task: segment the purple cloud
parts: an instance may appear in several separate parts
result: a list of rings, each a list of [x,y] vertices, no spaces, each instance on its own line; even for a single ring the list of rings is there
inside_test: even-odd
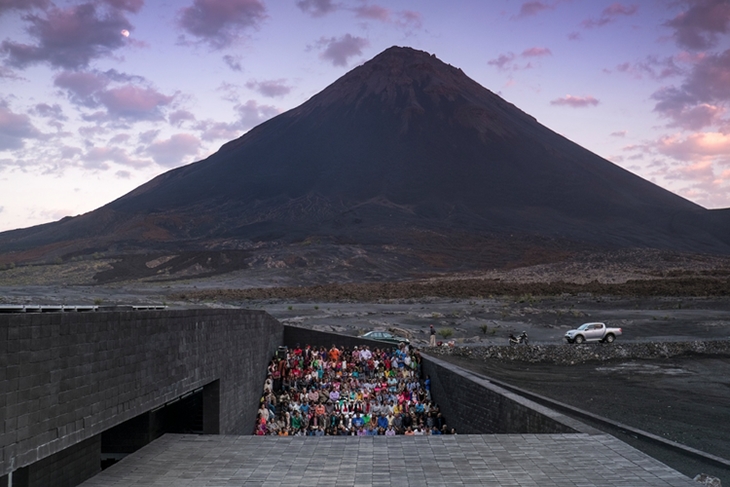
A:
[[[131,138],[132,137],[128,134],[121,133],[123,134],[118,134],[114,135],[111,139],[110,138],[108,144],[117,144],[124,143],[128,142]]]
[[[284,79],[278,79],[276,80],[257,81],[253,80],[246,83],[246,87],[254,90],[266,97],[272,98],[286,95],[291,92],[291,87],[287,86]]]
[[[193,5],[181,10],[179,24],[185,31],[205,42],[213,49],[222,49],[236,42],[241,36],[240,31],[249,28],[256,28],[266,18],[266,8],[260,0],[194,0]]]
[[[730,33],[730,3],[726,0],[683,0],[688,9],[679,14],[673,19],[663,24],[675,30],[674,37],[678,45],[684,48],[695,50],[703,50],[716,46],[718,35]]]
[[[591,106],[595,106],[599,104],[599,100],[598,100],[592,96],[579,97],[570,95],[566,95],[565,97],[555,99],[550,102],[551,105],[562,106],[567,106],[575,108],[581,108]]]
[[[321,17],[338,9],[339,7],[330,0],[298,0],[296,3],[297,7],[305,13],[315,17]]]
[[[109,163],[114,163],[120,165],[138,168],[150,165],[150,160],[132,158],[125,149],[118,147],[91,147],[81,158],[82,163],[84,168],[99,170],[107,170],[110,168]]]
[[[620,16],[630,16],[634,14],[638,11],[638,6],[634,5],[626,6],[620,3],[614,3],[604,9],[598,19],[587,19],[581,22],[581,24],[584,28],[589,29],[603,26],[616,20]]]
[[[650,55],[643,61],[632,63],[626,62],[616,66],[616,71],[629,74],[638,79],[640,79],[646,76],[656,80],[661,80],[666,78],[683,74],[684,70],[676,64],[674,57],[670,56],[665,58],[659,58],[658,56]]]
[[[242,71],[242,66],[240,62],[240,58],[236,56],[228,55],[224,55],[223,58],[224,62],[234,71],[238,71],[238,72]]]
[[[55,85],[65,90],[70,101],[77,105],[89,108],[104,107],[106,111],[84,116],[84,120],[101,122],[111,120],[122,119],[126,121],[159,120],[164,118],[162,109],[167,106],[173,101],[174,97],[162,94],[153,88],[132,83],[127,83],[112,88],[108,87],[114,81],[139,80],[144,83],[144,79],[110,70],[104,73],[96,72],[69,72],[65,71],[57,75],[54,81]]]
[[[164,95],[151,88],[143,88],[132,85],[126,85],[103,91],[99,93],[98,98],[102,105],[107,109],[109,116],[112,120],[116,118],[135,120],[160,120],[164,118],[160,110],[163,107],[171,103],[174,97]]]
[[[538,14],[543,11],[548,10],[554,9],[556,5],[540,1],[527,1],[529,2],[524,2],[521,6],[519,14],[513,17],[513,19],[519,19],[533,16]]]
[[[0,150],[15,149],[22,148],[26,139],[38,138],[41,134],[39,130],[35,128],[27,115],[14,113],[5,102],[0,101]]]
[[[39,103],[32,108],[31,112],[39,116],[53,120],[64,121],[68,119],[63,113],[62,108],[57,104],[50,105],[46,103]]]
[[[207,141],[221,140],[222,139],[227,141],[238,137],[242,134],[239,126],[235,123],[216,122],[211,120],[197,122],[193,128],[201,132],[201,139]]]
[[[235,107],[239,115],[239,121],[238,126],[243,130],[247,130],[279,114],[280,110],[274,106],[264,105],[258,105],[256,101],[250,100],[243,104]]]
[[[49,0],[0,0],[0,16],[3,12],[11,10],[28,10],[36,8],[44,9],[49,6],[50,2]]]
[[[89,72],[74,72],[64,71],[55,76],[54,85],[66,90],[70,101],[76,104],[89,107],[98,106],[98,101],[93,98],[93,95],[107,86],[111,81],[107,78],[99,73]]]
[[[200,139],[190,134],[176,134],[165,140],[156,140],[146,148],[145,152],[153,158],[158,165],[166,167],[172,167],[180,165],[187,158],[191,158],[197,155],[199,149],[201,144]]]
[[[195,121],[196,119],[195,115],[189,111],[183,110],[177,110],[170,114],[168,118],[170,124],[174,126],[180,127],[184,121]]]
[[[515,58],[515,54],[510,52],[509,53],[501,54],[496,58],[488,61],[488,65],[496,66],[499,69],[503,70],[509,68],[512,62]]]
[[[673,86],[660,89],[651,96],[657,101],[654,110],[673,121],[670,125],[696,130],[714,124],[723,124],[727,121],[720,118],[725,112],[724,106],[730,101],[730,48],[722,53],[705,55],[701,56],[685,79],[683,84],[678,88]]]
[[[396,22],[399,26],[404,27],[411,27],[419,29],[422,27],[422,16],[419,12],[406,10],[397,13],[398,18]]]
[[[523,51],[521,55],[524,57],[540,57],[553,55],[549,48],[533,47]]]
[[[0,46],[0,51],[8,56],[7,63],[13,66],[22,68],[34,64],[47,62],[53,67],[69,69],[79,69],[87,66],[92,59],[110,55],[113,51],[125,45],[125,37],[120,34],[123,29],[129,30],[133,27],[119,9],[107,9],[105,14],[98,13],[95,3],[85,3],[64,9],[53,7],[47,10],[44,16],[29,14],[22,18],[29,23],[27,31],[37,44],[25,44],[4,40]]]
[[[17,80],[23,80],[27,79],[19,75],[11,69],[4,66],[0,66],[0,79]]]
[[[326,46],[324,50],[320,55],[320,58],[330,61],[335,66],[347,66],[349,57],[362,55],[362,49],[369,45],[369,40],[362,38],[353,36],[349,34],[346,34],[338,39],[333,37],[329,39],[321,38],[317,44],[322,47]]]
[[[387,22],[390,20],[391,12],[390,10],[384,7],[377,5],[364,5],[355,8],[355,17],[362,18]]]
[[[106,4],[114,9],[127,11],[132,13],[136,13],[140,11],[143,5],[145,0],[101,0]]]

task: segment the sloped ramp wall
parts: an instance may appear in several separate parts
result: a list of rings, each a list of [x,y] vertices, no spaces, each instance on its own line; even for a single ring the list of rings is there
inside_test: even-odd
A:
[[[264,311],[202,309],[198,310],[9,314],[0,316],[0,409],[4,414],[0,434],[0,476],[34,464],[72,446],[94,438],[104,431],[209,384],[216,384],[218,397],[209,400],[219,408],[210,415],[216,430],[211,432],[226,434],[250,434],[253,429],[267,363],[283,340],[283,326]],[[57,485],[75,485],[62,478],[56,477]]]
[[[432,396],[439,405],[449,427],[454,427],[459,434],[543,434],[583,433],[594,434],[599,432],[586,425],[504,389],[457,366],[428,355],[423,355],[423,374],[430,377]]]

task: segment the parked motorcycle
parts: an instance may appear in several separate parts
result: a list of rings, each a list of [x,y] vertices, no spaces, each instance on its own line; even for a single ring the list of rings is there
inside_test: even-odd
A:
[[[523,344],[528,344],[528,337],[527,333],[524,331],[517,337],[516,337],[512,334],[509,335],[509,344],[512,345]]]

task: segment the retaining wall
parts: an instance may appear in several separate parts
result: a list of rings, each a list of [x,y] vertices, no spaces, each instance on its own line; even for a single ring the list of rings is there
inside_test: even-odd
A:
[[[482,360],[489,359],[535,363],[550,363],[560,365],[570,365],[589,362],[600,362],[621,359],[652,359],[667,358],[688,355],[705,355],[730,356],[730,340],[705,340],[701,341],[653,342],[640,342],[622,343],[618,341],[610,344],[598,343],[590,343],[578,345],[558,344],[541,344],[502,346],[437,347],[424,349],[431,355],[451,355]]]
[[[209,399],[219,410],[206,413],[217,434],[250,434],[253,429],[267,363],[283,339],[283,326],[263,311],[204,310],[9,314],[0,316],[0,410],[4,416],[0,422],[0,476],[32,464],[33,468],[52,463],[60,456],[51,456],[74,445],[96,444],[100,433],[198,388],[214,383],[212,389],[218,397]],[[57,476],[54,485],[73,485],[72,480]],[[44,479],[42,471],[28,473]]]

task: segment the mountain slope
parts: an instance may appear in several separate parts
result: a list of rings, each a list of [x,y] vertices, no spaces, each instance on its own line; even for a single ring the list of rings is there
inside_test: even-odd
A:
[[[267,241],[288,244],[317,236],[335,244],[415,246],[426,249],[439,239],[457,247],[471,237],[493,239],[511,235],[563,242],[570,248],[648,247],[723,253],[730,251],[726,213],[711,212],[626,171],[562,137],[433,55],[408,48],[393,47],[353,70],[298,107],[261,124],[202,161],[167,172],[92,213],[36,227],[0,234],[0,251],[23,251],[40,246],[39,252],[122,249],[250,247],[251,242]],[[458,257],[467,260],[472,246]]]

